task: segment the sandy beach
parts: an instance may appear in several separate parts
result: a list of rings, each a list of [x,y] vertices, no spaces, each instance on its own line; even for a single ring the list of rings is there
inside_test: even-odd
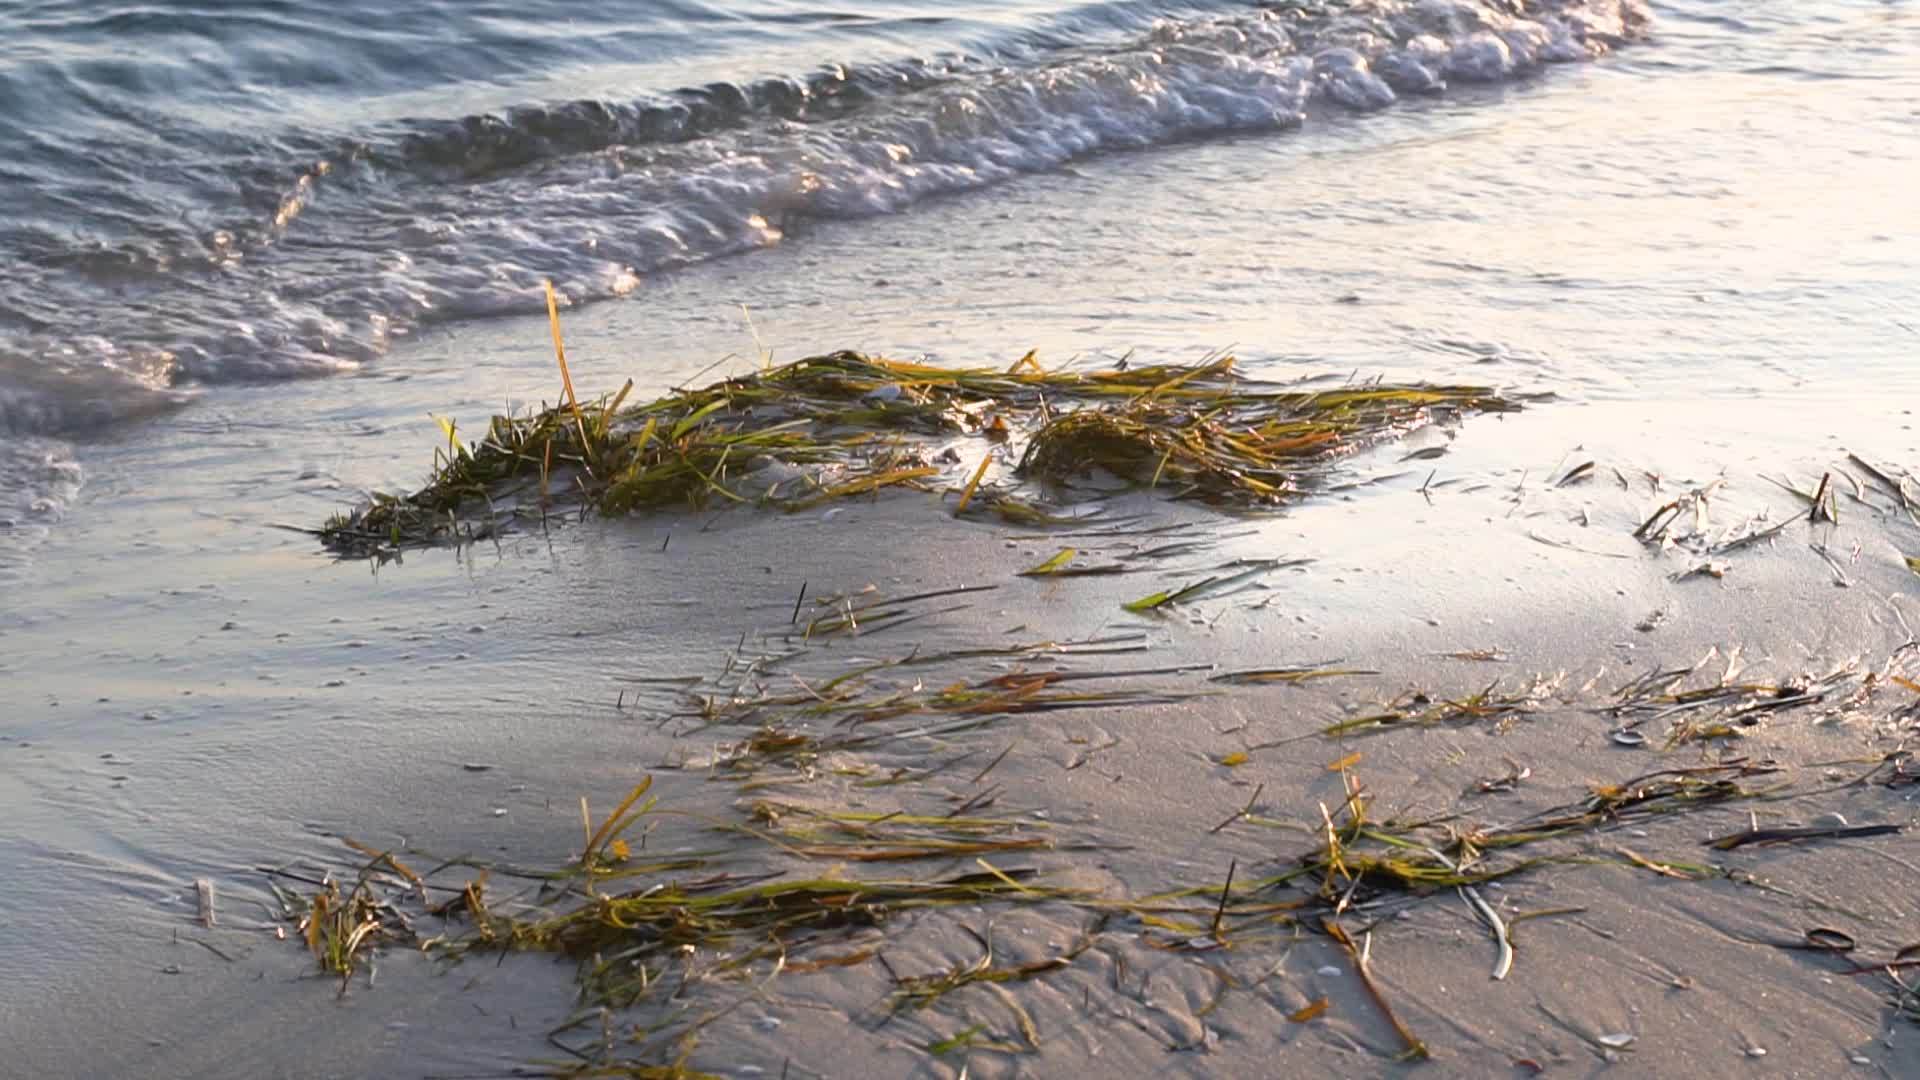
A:
[[[2,15],[0,134],[31,151],[1,176],[0,413],[0,1076],[413,1077],[1920,1075],[1913,947],[1920,528],[1912,189],[1920,23],[1904,5],[1823,0],[1767,12],[1663,1],[1643,39],[1545,56],[1503,5],[963,2],[769,11],[722,1],[492,16],[307,10],[300,32],[243,11],[69,21]],[[1084,520],[1045,527],[954,513],[967,469],[790,512],[741,504],[554,521],[387,561],[337,557],[310,532],[379,493],[409,492],[492,415],[562,400],[541,284],[551,278],[580,398],[631,388],[629,403],[842,348],[944,367],[1191,365],[1232,353],[1246,378],[1311,387],[1431,383],[1485,386],[1525,407],[1442,419],[1340,458],[1305,495],[1256,511],[1079,487],[1052,495]],[[1425,54],[1449,85],[1383,98],[1345,49],[1379,70]],[[1533,16],[1606,21],[1634,4],[1528,0]],[[1437,18],[1446,60],[1407,35]],[[608,819],[645,782],[641,817]],[[175,71],[182,41],[213,52]],[[288,39],[313,63],[284,75]]]
[[[1909,833],[1715,851],[1701,842],[1754,827],[1911,824],[1910,790],[1888,769],[1912,716],[1911,578],[1898,556],[1914,527],[1872,483],[1842,488],[1840,524],[1810,524],[1804,503],[1699,443],[1661,454],[1603,410],[1548,406],[1463,424],[1428,473],[1404,471],[1397,444],[1350,462],[1346,476],[1394,476],[1272,518],[1239,518],[1132,495],[1084,525],[1045,531],[950,521],[951,496],[892,495],[792,516],[748,510],[576,524],[386,566],[311,563],[294,539],[248,578],[165,601],[201,607],[194,660],[163,686],[50,678],[41,708],[83,713],[88,693],[144,717],[139,744],[80,738],[86,723],[5,748],[35,807],[17,863],[62,866],[10,910],[10,952],[58,947],[65,975],[22,995],[9,1020],[36,1032],[22,1075],[140,1068],[203,1075],[501,1075],[557,1055],[542,1039],[574,1006],[571,965],[536,955],[478,956],[448,967],[405,947],[378,950],[344,990],[318,972],[268,887],[356,871],[351,839],[424,867],[458,854],[515,867],[558,867],[579,853],[581,797],[603,813],[644,775],[662,802],[644,850],[707,853],[704,871],[933,880],[978,870],[970,857],[871,865],[727,830],[767,822],[763,807],[993,819],[1046,846],[991,858],[1113,901],[1269,877],[1297,864],[1355,785],[1371,795],[1374,821],[1437,820],[1456,830],[1510,825],[1637,776],[1718,768],[1763,796],[1587,828],[1543,846],[1562,859],[1478,887],[1513,922],[1513,973],[1495,983],[1496,944],[1458,890],[1367,890],[1346,923],[1371,930],[1371,970],[1391,1008],[1433,1054],[1428,1065],[1394,1065],[1398,1038],[1341,949],[1312,922],[1197,934],[1076,903],[983,904],[900,914],[796,948],[784,975],[769,960],[719,975],[726,951],[690,954],[685,996],[610,1024],[719,1013],[695,1040],[688,1066],[727,1075],[1056,1075],[1109,1067],[1213,1075],[1412,1069],[1457,1076],[1530,1071],[1797,1075],[1916,1067],[1909,1026],[1885,976],[1841,974],[1907,945]],[[678,720],[680,677],[715,679],[732,663],[796,652],[792,615],[802,582],[816,602],[969,590],[907,604],[908,618],[811,642],[755,682],[789,689],[880,660],[1045,641],[1061,647],[886,673],[888,689],[1032,672],[1158,672],[1100,684],[1183,699],[987,717],[973,730],[900,737],[746,774],[721,767],[742,732]],[[1759,511],[1786,529],[1723,558],[1725,576],[1685,575],[1698,558],[1641,544],[1631,533],[1665,499],[1724,476],[1707,528],[1734,532]],[[1623,686],[1668,668],[1688,672],[1686,688],[1838,677],[1810,703],[1732,721],[1751,695],[1673,717],[1609,714]],[[1043,976],[963,989],[882,1022],[897,978],[970,966],[979,935],[1001,965],[1075,956]],[[1523,702],[1509,711],[1327,736],[1321,729],[1415,700],[1465,702],[1489,687]],[[1121,604],[1246,558],[1292,561],[1230,592],[1143,617]],[[1015,576],[1068,544],[1098,562],[1187,540],[1195,547],[1121,575],[1052,579]],[[118,850],[62,848],[59,830],[83,802],[124,821]],[[1294,685],[1233,685],[1214,676],[1280,668],[1358,670]],[[1840,930],[1859,944],[1847,956],[1794,949],[1809,930]],[[218,923],[197,926],[192,878],[216,880]],[[1846,468],[1833,453],[1777,463],[1790,477]],[[193,822],[238,814],[251,824],[223,845]],[[1713,718],[1733,731],[1667,745],[1681,723]],[[1602,465],[1563,488],[1572,445]],[[970,1028],[983,1047],[930,1054],[926,1048]],[[1301,900],[1318,885],[1294,882],[1253,896]],[[824,958],[866,953],[886,959],[808,970]],[[1115,642],[1081,658],[1067,642]],[[216,783],[184,781],[219,760]]]

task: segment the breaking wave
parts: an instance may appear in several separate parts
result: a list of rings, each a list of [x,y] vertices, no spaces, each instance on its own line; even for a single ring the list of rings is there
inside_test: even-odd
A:
[[[348,369],[380,356],[395,338],[437,321],[541,310],[541,281],[551,277],[569,304],[622,296],[659,272],[774,244],[805,222],[900,212],[925,199],[974,190],[1090,156],[1247,132],[1286,130],[1328,114],[1372,111],[1458,84],[1510,80],[1549,65],[1590,59],[1645,36],[1649,17],[1642,0],[1362,0],[1330,10],[1299,5],[1163,20],[1095,46],[1038,36],[995,53],[821,68],[797,76],[714,83],[626,101],[584,100],[539,104],[450,120],[390,122],[345,138],[275,135],[228,139],[163,184],[166,205],[143,204],[138,181],[87,208],[113,231],[84,241],[31,215],[0,229],[0,247],[21,270],[0,287],[0,430],[16,433],[76,432],[168,405],[190,384],[301,377]],[[0,167],[0,183],[28,184],[25,204],[59,203],[31,164]]]

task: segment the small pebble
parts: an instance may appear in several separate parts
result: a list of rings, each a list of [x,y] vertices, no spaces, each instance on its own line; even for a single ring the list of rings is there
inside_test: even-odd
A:
[[[508,811],[504,808],[494,808],[491,814],[495,817],[503,817],[507,815]]]
[[[1767,1052],[1765,1048],[1757,1046],[1750,1046],[1745,1050],[1746,1055],[1753,1058],[1758,1058],[1766,1056]]]
[[[1335,966],[1327,965],[1318,969],[1317,974],[1324,977],[1339,977],[1342,973],[1341,969]]]

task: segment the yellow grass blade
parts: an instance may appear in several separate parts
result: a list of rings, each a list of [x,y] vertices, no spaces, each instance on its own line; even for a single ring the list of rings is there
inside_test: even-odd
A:
[[[992,454],[984,455],[978,467],[963,492],[954,512],[955,516],[961,515],[969,504],[982,480],[992,460]]]
[[[457,455],[464,455],[468,451],[458,441],[455,422],[450,418],[434,415],[433,417],[447,437],[448,443],[448,456],[450,460]]]
[[[580,431],[583,449],[589,445],[586,428],[576,397],[566,358],[557,311],[557,296],[550,278],[544,284],[552,339],[567,401]]]
[[[1044,562],[1028,569],[1020,572],[1020,576],[1047,576],[1055,573],[1069,564],[1078,554],[1077,549],[1069,547],[1061,550],[1055,555]]]
[[[616,831],[615,827],[619,820],[651,787],[653,783],[652,775],[648,775],[636,786],[616,809],[588,839],[587,852],[591,855],[601,843]]]

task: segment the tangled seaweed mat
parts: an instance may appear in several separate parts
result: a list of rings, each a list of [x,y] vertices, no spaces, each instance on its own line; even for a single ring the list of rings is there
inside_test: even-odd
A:
[[[1515,411],[1519,404],[1478,386],[1361,384],[1307,391],[1239,377],[1230,356],[1197,365],[1160,365],[1073,372],[1044,370],[1030,354],[1007,371],[947,368],[841,352],[798,361],[622,408],[633,386],[583,407],[575,400],[525,416],[494,416],[484,437],[465,446],[447,422],[448,443],[425,486],[408,496],[381,495],[313,530],[328,548],[350,557],[382,556],[406,548],[492,537],[514,521],[594,508],[608,515],[726,501],[794,510],[895,486],[931,490],[941,476],[970,476],[955,512],[993,513],[1021,524],[1044,524],[1055,518],[1007,484],[981,484],[999,457],[1012,480],[1065,483],[1101,470],[1124,483],[1223,505],[1253,507],[1278,505],[1311,487],[1338,458],[1451,414]]]

